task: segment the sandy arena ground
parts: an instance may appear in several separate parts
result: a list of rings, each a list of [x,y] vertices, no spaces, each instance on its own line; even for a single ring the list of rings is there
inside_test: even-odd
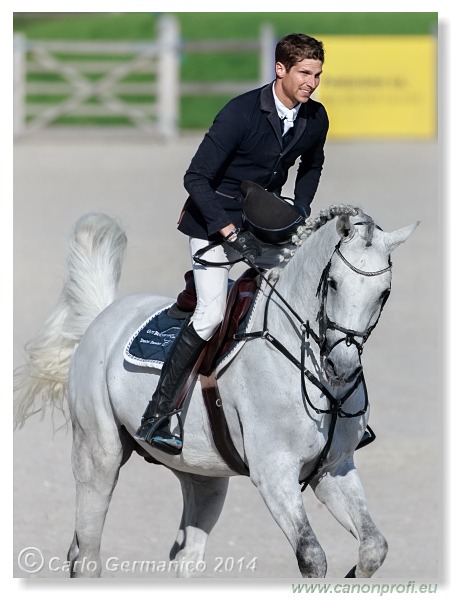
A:
[[[380,322],[362,355],[372,410],[370,422],[379,439],[355,455],[373,518],[389,542],[389,555],[374,579],[401,583],[439,582],[443,574],[443,414],[439,344],[442,262],[440,221],[443,216],[437,189],[437,148],[435,142],[347,143],[328,142],[326,164],[312,213],[334,203],[360,204],[385,230],[394,230],[419,220],[421,226],[393,255],[392,293]],[[177,294],[183,285],[183,273],[190,267],[186,238],[176,231],[176,221],[185,196],[181,179],[201,138],[195,134],[167,144],[137,136],[86,135],[77,137],[60,133],[16,141],[14,152],[14,361],[20,365],[24,343],[32,336],[54,306],[65,276],[66,237],[76,219],[88,211],[105,211],[120,219],[128,234],[129,246],[120,286],[120,295],[148,291]],[[63,565],[74,532],[74,486],[70,463],[71,431],[63,428],[54,433],[50,415],[42,422],[37,415],[14,434],[14,575],[31,591],[36,578],[68,578]],[[122,561],[166,561],[178,527],[182,505],[178,480],[163,467],[151,466],[135,454],[122,471],[107,517],[102,544],[102,560],[112,559],[102,577],[147,580],[173,579],[174,573],[127,571]],[[223,514],[211,535],[207,549],[205,577],[239,582],[248,590],[258,585],[286,587],[301,580],[293,551],[250,481],[244,477],[232,478]],[[307,489],[305,501],[312,525],[328,557],[328,579],[340,580],[356,562],[357,544]],[[35,574],[17,560],[29,546],[37,548],[44,558],[44,567]],[[286,195],[293,189],[287,184]]]

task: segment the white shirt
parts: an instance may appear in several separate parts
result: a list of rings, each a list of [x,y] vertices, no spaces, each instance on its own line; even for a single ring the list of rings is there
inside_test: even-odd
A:
[[[279,99],[276,94],[274,88],[275,84],[274,83],[272,88],[276,109],[279,117],[284,120],[284,128],[283,135],[285,135],[290,128],[294,126],[294,122],[298,114],[301,105],[300,103],[292,109],[287,108]]]

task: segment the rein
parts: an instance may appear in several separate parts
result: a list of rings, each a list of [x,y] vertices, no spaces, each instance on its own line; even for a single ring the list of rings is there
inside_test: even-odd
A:
[[[254,262],[245,258],[241,259],[258,272],[270,289],[265,306],[263,327],[261,331],[237,333],[233,336],[236,341],[244,341],[258,339],[266,339],[294,365],[300,370],[303,396],[312,410],[318,414],[331,415],[327,441],[310,474],[299,482],[302,486],[301,491],[304,491],[313,478],[318,474],[326,459],[331,446],[336,425],[338,418],[354,418],[365,414],[369,406],[367,389],[362,368],[352,375],[354,382],[348,391],[340,398],[336,398],[326,387],[305,365],[305,359],[307,340],[311,337],[319,347],[321,358],[329,353],[340,343],[344,341],[348,347],[353,343],[357,348],[360,357],[363,351],[364,344],[379,321],[385,303],[388,298],[388,293],[383,299],[377,320],[364,332],[360,332],[343,327],[330,320],[326,310],[328,283],[328,276],[334,254],[338,256],[351,270],[361,275],[370,277],[380,275],[392,269],[392,264],[390,259],[387,267],[378,271],[372,272],[363,271],[351,264],[340,251],[341,239],[335,247],[333,252],[321,275],[316,295],[321,297],[320,308],[318,313],[319,333],[315,334],[308,321],[304,321],[283,297]],[[302,332],[301,360],[299,360],[278,340],[268,331],[268,314],[269,304],[272,294],[276,295],[300,324]],[[353,413],[346,412],[342,407],[362,383],[365,397],[363,408]],[[315,406],[309,396],[306,384],[306,378],[322,392],[329,402],[329,408],[321,409]],[[340,331],[346,335],[338,340],[328,349],[326,334],[328,329]],[[201,258],[196,254],[194,260],[205,266],[223,266],[225,263],[212,263]],[[201,255],[218,244],[212,244],[201,251]],[[363,342],[357,343],[355,337],[361,337]],[[234,264],[238,261],[225,264]]]

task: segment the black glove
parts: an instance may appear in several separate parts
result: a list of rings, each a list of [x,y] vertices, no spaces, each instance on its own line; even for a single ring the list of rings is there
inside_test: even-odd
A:
[[[237,238],[233,241],[227,240],[226,243],[245,258],[249,259],[253,262],[255,262],[256,257],[260,256],[262,252],[262,246],[260,242],[253,234],[248,231],[241,231],[237,234]]]

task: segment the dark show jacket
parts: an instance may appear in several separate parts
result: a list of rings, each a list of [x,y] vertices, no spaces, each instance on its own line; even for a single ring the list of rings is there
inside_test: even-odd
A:
[[[288,172],[300,155],[301,159],[296,178],[294,193],[294,206],[306,218],[310,213],[310,206],[317,189],[324,161],[324,149],[328,128],[328,117],[323,105],[311,99],[302,104],[290,135],[291,141],[284,147],[281,130],[281,120],[276,112],[271,83],[261,88],[243,94],[233,99],[220,111],[200,145],[184,177],[184,185],[189,195],[181,215],[178,228],[183,234],[202,239],[215,239],[215,232],[231,223],[238,227],[242,226],[242,195],[240,191],[241,182],[247,180],[253,181],[268,190],[279,194],[288,177]]]

